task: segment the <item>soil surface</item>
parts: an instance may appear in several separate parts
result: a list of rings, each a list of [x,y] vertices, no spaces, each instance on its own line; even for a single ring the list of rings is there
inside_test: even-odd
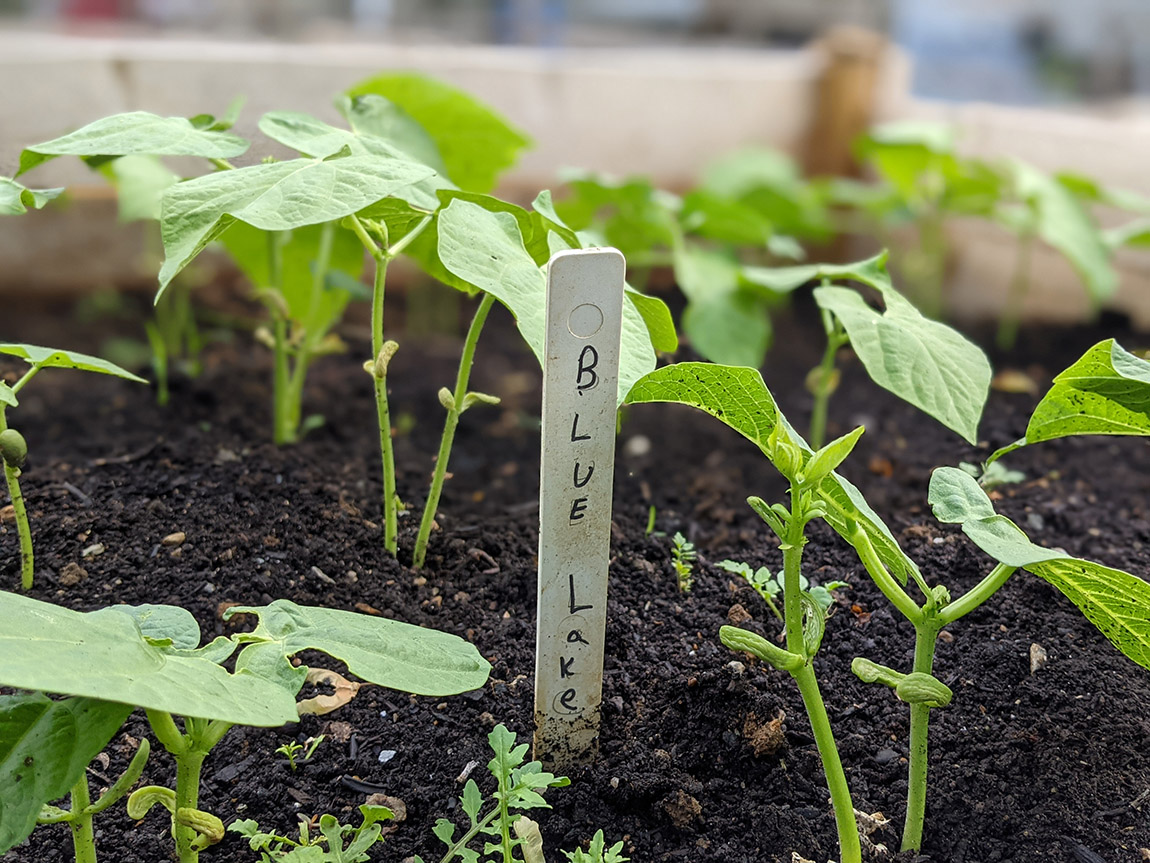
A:
[[[403,518],[399,561],[381,550],[378,444],[363,330],[348,329],[349,354],[318,361],[308,384],[306,410],[325,414],[328,423],[291,449],[270,445],[270,356],[244,336],[208,348],[201,377],[176,381],[170,407],[159,409],[147,387],[81,373],[45,372],[26,389],[8,419],[31,443],[23,480],[38,557],[34,597],[84,611],[112,603],[174,603],[193,611],[207,639],[251,626],[252,620],[221,621],[222,608],[280,599],[377,614],[455,633],[472,640],[494,668],[484,689],[448,699],[420,698],[368,686],[337,712],[278,730],[233,728],[206,763],[200,804],[225,820],[253,817],[265,828],[294,834],[297,819],[327,812],[357,823],[355,807],[376,791],[404,801],[406,816],[372,859],[439,861],[445,849],[431,831],[440,816],[460,823],[464,772],[489,792],[487,733],[502,722],[527,741],[531,736],[537,530],[539,370],[500,309],[481,340],[472,387],[503,396],[502,406],[470,410],[461,423],[426,569],[406,567],[443,419],[435,392],[452,381],[460,344],[453,338],[407,335],[391,369],[400,495],[413,506]],[[775,637],[782,630],[756,592],[714,564],[727,558],[780,568],[779,544],[743,500],[750,493],[781,501],[783,484],[756,448],[710,417],[685,408],[655,405],[628,410],[619,438],[600,759],[547,796],[554,809],[536,811],[552,862],[602,829],[636,861],[791,861],[793,852],[818,863],[837,857],[834,824],[820,763],[798,692],[789,677],[723,648],[717,628],[732,619]],[[951,706],[931,714],[929,801],[924,852],[885,858],[949,863],[1144,862],[1150,842],[1150,673],[1119,654],[1060,593],[1037,578],[1020,572],[986,605],[950,627],[938,647],[936,673],[956,693]],[[841,360],[845,380],[831,407],[832,435],[864,422],[869,429],[845,469],[932,582],[945,582],[957,597],[992,566],[956,528],[937,524],[925,503],[931,468],[980,458],[1023,433],[1030,410],[1053,376],[1099,339],[1114,336],[1130,349],[1149,341],[1111,320],[1092,328],[1035,331],[997,365],[1029,373],[1037,393],[992,392],[978,449],[873,385],[847,351]],[[896,850],[905,806],[908,711],[887,688],[862,684],[849,670],[856,655],[909,671],[914,632],[872,585],[845,542],[816,525],[803,563],[813,581],[843,580],[816,665],[857,808],[892,820],[871,838]],[[1150,449],[1143,439],[1091,438],[1025,448],[1008,460],[1027,480],[998,490],[998,506],[1039,542],[1142,575],[1150,571]],[[810,405],[801,381],[822,350],[816,315],[801,304],[776,322],[786,340],[773,348],[763,374],[793,423],[805,428]],[[171,856],[166,819],[155,812],[136,825],[119,805],[96,820],[101,856],[110,863],[155,863]],[[2,338],[96,351],[107,329],[5,308]],[[71,859],[67,829],[45,825],[3,863],[41,863]],[[91,776],[96,789],[118,774],[148,724],[136,713]],[[668,550],[677,530],[699,547],[692,590],[680,593]],[[14,590],[19,580],[15,525],[0,524],[0,582]],[[326,733],[311,762],[293,771],[276,748]],[[258,857],[230,833],[202,859],[241,863]],[[171,758],[157,746],[143,776],[148,783],[172,782]],[[1047,663],[1031,672],[1032,644],[1046,650]],[[308,663],[339,669],[338,663],[309,654]]]

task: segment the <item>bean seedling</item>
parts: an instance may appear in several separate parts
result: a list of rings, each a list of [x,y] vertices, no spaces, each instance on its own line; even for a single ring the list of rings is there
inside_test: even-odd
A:
[[[835,812],[842,863],[859,863],[861,852],[850,795],[811,664],[824,632],[824,616],[813,602],[804,613],[798,588],[806,523],[819,517],[851,545],[879,590],[916,629],[913,669],[906,674],[859,657],[853,667],[861,679],[890,686],[911,710],[907,810],[902,843],[904,851],[921,848],[927,784],[927,735],[930,709],[949,703],[951,691],[931,675],[938,632],[988,601],[1017,570],[1024,569],[1050,583],[1074,603],[1122,653],[1144,667],[1150,667],[1150,584],[1125,572],[1034,545],[1016,525],[996,513],[986,493],[970,475],[956,468],[939,468],[932,475],[929,500],[939,521],[957,524],[976,545],[998,562],[981,581],[956,600],[945,585],[930,586],[856,487],[835,471],[862,432],[861,428],[815,452],[791,429],[756,370],[683,362],[657,370],[638,382],[628,397],[630,403],[671,402],[689,405],[711,414],[756,444],[791,485],[790,508],[751,497],[748,502],[782,541],[784,556],[784,617],[787,639],[784,649],[749,631],[723,626],[719,636],[728,647],[752,653],[774,667],[788,671],[799,685],[825,770]],[[1027,439],[997,452],[996,456],[1029,442],[1104,428],[1115,430],[1134,404],[1143,404],[1150,387],[1150,365],[1105,342],[1057,380],[1033,416]],[[916,603],[905,588],[913,580],[923,600]],[[1087,396],[1096,403],[1092,411],[1077,408]],[[1136,434],[1150,431],[1143,412]],[[1080,365],[1095,370],[1094,376],[1082,375]]]
[[[7,409],[18,407],[18,394],[44,368],[70,368],[110,375],[145,384],[145,380],[105,360],[80,353],[23,344],[0,343],[0,353],[22,358],[30,367],[11,385],[0,379],[0,456],[3,460],[5,477],[17,526],[21,556],[21,581],[23,589],[31,590],[34,579],[34,556],[30,525],[19,480],[28,452],[27,441],[18,430],[8,426]]]
[[[729,560],[722,560],[716,566],[726,571],[742,576],[747,582],[764,600],[777,619],[783,620],[783,616],[774,601],[784,591],[784,582],[783,573],[772,574],[766,566],[755,569],[746,563]],[[799,589],[808,596],[827,613],[834,601],[831,591],[850,586],[847,582],[835,580],[822,585],[811,585],[806,576],[800,574]]]
[[[276,748],[275,752],[284,756],[293,772],[297,770],[299,765],[308,763],[319,746],[327,736],[321,734],[317,737],[309,738],[302,744],[295,740],[290,741]],[[296,760],[302,752],[304,758]]]
[[[0,635],[0,685],[93,699],[110,717],[100,726],[84,725],[83,746],[102,748],[134,705],[144,709],[155,737],[176,760],[175,789],[152,786],[137,789],[128,799],[129,814],[140,819],[156,804],[168,810],[179,863],[197,863],[199,851],[223,837],[221,819],[199,807],[200,775],[205,758],[234,724],[274,727],[299,719],[295,698],[306,678],[308,667],[292,665],[293,654],[314,648],[346,663],[351,673],[373,683],[416,694],[449,696],[484,684],[491,668],[473,646],[456,636],[381,618],[278,601],[262,607],[236,607],[230,614],[254,614],[260,620],[255,630],[217,639],[200,648],[200,627],[186,610],[170,606],[115,606],[87,613],[75,612],[15,594],[0,591],[0,616],[10,623]],[[6,813],[0,833],[0,853],[23,840],[31,830],[42,805],[75,787],[87,759],[77,760],[69,735],[33,738],[18,760],[0,750],[0,768],[7,780],[0,783],[0,809]],[[234,674],[220,665],[235,655]]]

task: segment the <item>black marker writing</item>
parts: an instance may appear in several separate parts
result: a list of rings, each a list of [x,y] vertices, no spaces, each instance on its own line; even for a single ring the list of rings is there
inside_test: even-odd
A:
[[[569,517],[569,521],[575,521],[584,518],[584,514],[587,509],[586,502],[589,498],[578,498],[573,501]]]
[[[571,441],[574,442],[591,439],[591,435],[579,435],[577,429],[579,418],[577,412],[574,416],[571,435]]]
[[[574,688],[569,688],[562,693],[559,698],[560,704],[567,710],[573,712],[577,710],[576,706],[572,703],[576,699],[577,692]]]
[[[589,642],[585,639],[583,637],[580,630],[571,630],[567,635],[566,639],[568,643],[581,643],[585,645],[589,645]]]
[[[573,480],[575,488],[581,488],[587,485],[593,475],[594,469],[594,464],[589,464],[585,475],[581,481],[579,475],[580,464],[576,461],[574,468],[574,476]]]
[[[592,345],[585,345],[579,357],[576,385],[580,394],[585,390],[592,388],[598,383],[598,374],[594,371],[599,359],[597,351]],[[586,375],[587,383],[583,382]]]
[[[574,662],[574,658],[560,657],[560,668],[561,678],[564,679],[574,675],[572,668]]]
[[[593,605],[576,605],[576,598],[574,580],[574,574],[569,574],[569,613],[573,615],[583,610],[591,609]]]

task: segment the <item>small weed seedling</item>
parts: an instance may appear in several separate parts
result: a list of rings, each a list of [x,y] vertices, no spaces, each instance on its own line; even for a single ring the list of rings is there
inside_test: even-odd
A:
[[[415,694],[450,695],[483,686],[491,668],[472,645],[456,636],[381,618],[278,601],[260,608],[236,607],[230,614],[254,614],[259,622],[255,629],[200,646],[200,629],[189,612],[169,605],[115,606],[83,614],[11,593],[0,592],[0,618],[9,622],[0,633],[0,686],[75,696],[94,703],[101,722],[76,723],[75,735],[20,735],[25,742],[19,752],[0,751],[0,854],[22,841],[33,828],[43,805],[67,793],[78,794],[86,762],[107,743],[133,706],[144,707],[152,732],[177,763],[175,789],[152,786],[137,789],[128,799],[129,815],[141,819],[157,803],[169,812],[179,863],[197,863],[199,851],[223,838],[221,819],[199,808],[200,775],[205,758],[234,724],[273,728],[299,719],[295,698],[307,677],[308,667],[291,664],[293,654],[314,648],[346,663],[350,672],[372,683]],[[220,664],[235,655],[235,673],[229,673]],[[331,827],[342,838],[348,828]]]
[[[697,558],[697,552],[693,543],[687,541],[681,532],[676,532],[672,538],[673,545],[671,550],[672,564],[677,575],[679,592],[688,592],[693,584],[693,568]]]
[[[70,368],[110,375],[141,383],[148,383],[143,379],[107,361],[84,354],[23,344],[0,344],[0,353],[23,358],[30,367],[11,387],[0,379],[0,452],[4,465],[4,472],[17,526],[21,555],[21,584],[26,591],[32,588],[34,576],[34,559],[31,532],[19,479],[28,451],[27,443],[23,435],[8,424],[7,410],[18,406],[18,395],[33,377],[46,368]]]
[[[570,863],[627,863],[631,858],[622,856],[622,852],[624,843],[621,839],[612,846],[608,847],[602,830],[598,830],[590,841],[588,850],[577,849],[573,852],[563,852]]]
[[[723,560],[716,565],[725,571],[741,575],[748,583],[766,602],[777,619],[783,620],[783,616],[774,600],[780,596],[784,589],[784,581],[782,572],[774,574],[765,566],[754,569],[748,564],[731,560]],[[834,601],[831,591],[850,586],[847,582],[835,580],[823,585],[811,586],[806,576],[800,574],[799,589],[827,613]]]
[[[435,834],[448,848],[439,863],[459,859],[467,863],[479,863],[480,853],[470,849],[469,844],[481,837],[486,837],[482,854],[485,860],[490,855],[501,863],[542,863],[537,830],[524,830],[521,837],[514,828],[523,818],[520,811],[549,807],[542,795],[547,789],[568,786],[569,780],[544,771],[538,761],[525,762],[528,744],[515,745],[516,736],[500,723],[487,737],[494,755],[487,766],[497,785],[486,813],[484,797],[475,781],[469,779],[459,800],[469,823],[460,836],[456,839],[457,826],[447,819],[440,819],[434,829]],[[516,848],[523,848],[520,859],[513,854]],[[424,863],[417,856],[414,863]]]
[[[799,578],[807,522],[819,517],[851,545],[877,587],[916,630],[913,666],[907,673],[858,657],[851,667],[862,680],[890,686],[899,699],[911,705],[907,809],[902,850],[920,849],[927,787],[927,735],[930,709],[948,705],[953,693],[931,673],[938,632],[988,601],[1016,571],[1023,568],[1061,590],[1127,657],[1150,669],[1150,584],[1130,574],[1034,545],[1014,523],[996,513],[984,489],[966,471],[945,467],[933,471],[928,498],[937,520],[960,525],[964,533],[997,563],[982,580],[956,600],[945,585],[930,586],[858,489],[835,471],[863,432],[860,428],[815,452],[792,430],[758,373],[752,369],[683,362],[656,370],[634,386],[628,402],[676,402],[705,410],[756,443],[790,484],[790,506],[749,498],[749,504],[783,541],[785,649],[749,631],[723,626],[719,637],[729,648],[750,652],[772,666],[788,672],[798,683],[824,766],[836,818],[842,863],[860,863],[861,847],[849,791],[811,663],[824,634],[824,612],[813,601],[803,602]],[[996,452],[992,460],[1020,446],[1070,434],[1103,433],[1150,434],[1144,408],[1150,396],[1150,364],[1104,341],[1058,378],[1031,418],[1026,438]],[[912,580],[922,599],[917,603],[905,589]]]
[[[297,741],[293,740],[277,748],[275,752],[284,756],[293,772],[297,770],[299,765],[308,763],[319,746],[327,736],[321,734],[317,737],[308,738],[303,745]],[[304,758],[296,760],[302,752]]]
[[[381,822],[392,819],[395,814],[387,807],[364,804],[359,806],[362,821],[358,827],[340,824],[335,816],[326,813],[319,817],[319,835],[312,837],[307,820],[301,819],[297,838],[260,831],[257,821],[249,819],[235,821],[226,829],[244,836],[252,849],[260,852],[260,863],[363,863],[370,859],[368,851],[383,840]]]

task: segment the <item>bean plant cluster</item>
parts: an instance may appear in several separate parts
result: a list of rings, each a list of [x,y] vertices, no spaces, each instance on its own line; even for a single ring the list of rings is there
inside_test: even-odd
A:
[[[1131,574],[1037,545],[996,509],[986,489],[1018,478],[1001,460],[1021,447],[1072,435],[1150,435],[1150,364],[1110,340],[1098,344],[1058,377],[1029,420],[1025,437],[993,452],[982,465],[936,468],[927,497],[936,520],[958,527],[989,558],[984,578],[962,595],[908,556],[859,488],[841,474],[865,428],[826,441],[840,354],[849,347],[872,380],[975,446],[993,373],[984,351],[937,317],[943,310],[948,224],[955,218],[987,219],[1018,236],[1018,261],[999,331],[1000,346],[1015,339],[1035,242],[1052,245],[1075,267],[1096,306],[1115,291],[1114,248],[1150,243],[1150,202],[1072,174],[1049,175],[1019,161],[995,162],[962,156],[945,128],[910,123],[877,128],[857,144],[875,181],[804,180],[788,158],[753,149],[719,159],[685,195],[670,195],[644,179],[571,173],[561,200],[543,190],[528,209],[490,194],[530,140],[500,116],[462,91],[412,73],[375,75],[337,96],[338,125],[286,109],[259,117],[259,143],[234,134],[239,101],[221,116],[161,117],[143,112],[120,113],[22,151],[16,178],[0,178],[0,213],[16,215],[51,204],[64,190],[27,188],[19,178],[52,158],[78,157],[116,186],[123,218],[154,221],[163,250],[150,341],[160,400],[167,402],[169,372],[184,359],[193,367],[202,341],[191,302],[189,269],[207,248],[222,249],[246,277],[265,314],[255,334],[272,351],[271,439],[290,446],[324,423],[306,411],[308,371],[324,355],[347,350],[338,327],[350,302],[370,303],[372,338],[362,366],[372,383],[379,448],[383,550],[424,566],[457,428],[465,411],[499,399],[469,387],[481,335],[495,305],[506,307],[535,357],[543,360],[546,265],[555,252],[611,243],[627,254],[636,285],[669,266],[687,301],[679,328],[703,362],[657,363],[678,348],[677,329],[663,301],[626,287],[617,404],[678,403],[706,411],[757,445],[788,485],[785,500],[747,500],[780,544],[782,570],[727,560],[717,566],[746,579],[773,615],[780,638],[730,625],[718,629],[720,642],[791,676],[802,697],[830,791],[842,863],[862,861],[859,825],[815,666],[840,581],[815,584],[803,570],[812,524],[823,521],[851,548],[863,570],[915,632],[909,667],[890,657],[856,657],[850,668],[862,681],[889,688],[908,709],[910,737],[902,848],[920,851],[926,826],[929,716],[955,698],[933,669],[938,634],[991,599],[1016,573],[1027,572],[1059,589],[1124,655],[1150,669],[1150,584]],[[319,650],[365,681],[414,694],[448,696],[484,686],[491,667],[474,646],[456,636],[391,620],[281,601],[226,611],[255,617],[255,629],[203,643],[199,626],[188,611],[166,605],[114,606],[81,614],[19,594],[0,591],[0,686],[17,692],[0,696],[0,854],[23,841],[38,824],[68,824],[77,863],[96,863],[94,818],[122,801],[133,819],[164,817],[179,863],[190,863],[233,831],[266,863],[336,863],[371,860],[394,814],[384,806],[361,805],[356,825],[327,814],[292,831],[244,819],[226,826],[199,796],[203,763],[233,725],[277,727],[298,719],[297,695],[308,678],[296,655]],[[418,528],[401,537],[388,384],[399,345],[384,315],[388,272],[400,257],[475,302],[455,380],[436,394],[447,415]],[[490,794],[468,779],[455,820],[440,819],[433,832],[446,848],[438,863],[544,863],[542,829],[523,812],[548,807],[544,794],[569,782],[542,769],[504,725],[491,731]],[[0,352],[25,361],[28,370],[0,386],[0,453],[17,530],[22,589],[34,587],[32,532],[19,480],[30,443],[9,420],[30,380],[45,368],[71,368],[143,382],[138,376],[97,356],[6,342]],[[825,334],[822,360],[806,377],[811,399],[806,438],[786,419],[761,375],[774,308],[809,289]],[[143,739],[121,775],[93,800],[86,769],[137,707],[176,768],[174,786],[138,785],[153,752]],[[805,263],[805,247],[843,232],[868,231],[893,251],[848,264]],[[681,593],[707,568],[692,542],[675,532],[670,559]],[[624,863],[623,846],[598,831],[585,848],[563,853],[572,863]],[[1091,210],[1099,204],[1143,214],[1117,230],[1101,231]],[[293,772],[315,756],[323,736],[279,747]],[[169,164],[174,156],[201,165],[187,178]],[[273,142],[295,153],[282,160],[258,152]],[[912,295],[896,288],[892,267]]]

